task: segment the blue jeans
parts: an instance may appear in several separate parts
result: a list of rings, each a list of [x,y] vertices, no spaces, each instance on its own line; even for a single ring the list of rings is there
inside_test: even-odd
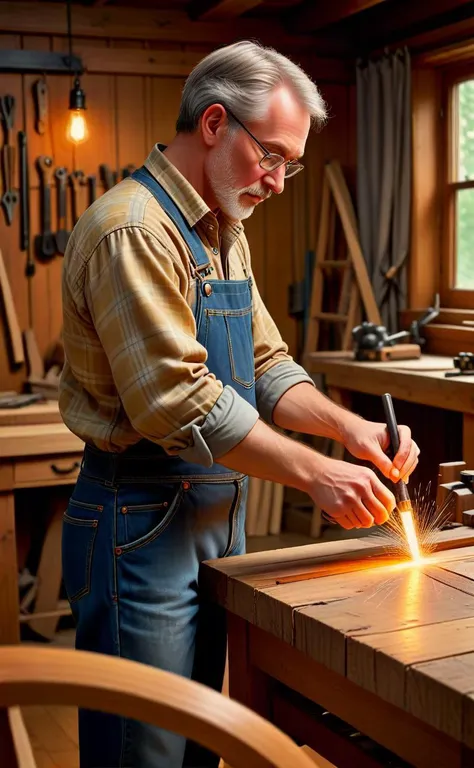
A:
[[[217,606],[203,602],[200,597],[198,580],[200,561],[243,553],[245,546],[245,509],[248,479],[234,472],[160,477],[153,480],[153,465],[148,474],[142,461],[130,464],[121,478],[110,472],[103,454],[86,453],[86,458],[64,517],[62,549],[64,582],[76,623],[76,648],[124,657],[191,678],[221,690],[226,648],[225,615]],[[218,766],[218,758],[177,735],[143,723],[89,710],[80,710],[79,717],[80,768],[169,768]],[[138,468],[138,476],[134,478],[129,472]]]

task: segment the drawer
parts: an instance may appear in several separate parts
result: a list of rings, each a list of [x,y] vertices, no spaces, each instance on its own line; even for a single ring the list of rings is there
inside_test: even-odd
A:
[[[82,453],[54,455],[40,459],[20,460],[15,461],[13,466],[14,482],[14,487],[33,487],[38,486],[71,484],[75,482],[79,471],[82,458]]]

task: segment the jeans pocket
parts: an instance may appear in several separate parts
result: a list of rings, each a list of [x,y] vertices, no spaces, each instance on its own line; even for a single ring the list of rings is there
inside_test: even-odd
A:
[[[227,557],[237,552],[239,555],[242,548],[242,536],[245,536],[245,516],[248,480],[248,476],[241,480],[235,481],[236,493],[229,514],[229,536],[227,545],[222,557]]]
[[[99,514],[102,510],[102,506],[89,504],[81,504],[71,501],[63,517],[62,542],[62,559],[63,579],[68,599],[72,603],[83,597],[90,592],[91,574],[94,546],[99,523]]]
[[[170,524],[180,506],[184,490],[182,482],[166,484],[157,484],[150,490],[140,489],[140,502],[135,496],[130,500],[120,496],[118,507],[117,532],[117,545],[122,555],[145,546],[159,537]]]

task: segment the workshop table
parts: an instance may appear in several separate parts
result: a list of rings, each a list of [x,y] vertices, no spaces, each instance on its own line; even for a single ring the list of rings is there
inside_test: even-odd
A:
[[[57,403],[45,403],[34,406],[1,412],[0,417],[0,644],[19,642],[19,603],[15,516],[15,491],[24,488],[37,488],[73,484],[78,476],[84,443],[68,429],[60,419]],[[48,580],[57,583],[61,570],[59,538],[62,513],[61,509],[52,511],[57,521],[56,535],[50,537],[53,550],[43,558],[45,569],[39,576],[42,581]],[[48,605],[36,605],[40,612],[47,613]],[[30,621],[32,626],[42,620],[37,618]]]
[[[386,392],[390,392],[393,398],[415,403],[463,413],[463,459],[469,467],[474,467],[474,376],[445,377],[445,371],[454,370],[452,357],[433,355],[423,355],[418,359],[381,362],[359,362],[354,360],[352,353],[310,353],[305,358],[304,364],[307,372],[324,375],[329,397],[351,409],[351,392],[358,392],[374,395],[381,395]]]
[[[340,768],[374,768],[381,765],[412,765],[418,768],[466,768],[474,765],[474,530],[460,526],[436,533],[436,552],[430,555],[428,563],[416,566],[389,555],[377,536],[316,544],[204,562],[200,576],[204,597],[228,611],[229,694],[276,724],[298,742],[307,744]],[[400,761],[387,763],[387,750]]]

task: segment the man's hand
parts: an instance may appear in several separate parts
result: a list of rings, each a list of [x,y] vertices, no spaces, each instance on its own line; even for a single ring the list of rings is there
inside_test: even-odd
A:
[[[369,528],[375,523],[380,525],[386,522],[396,505],[395,498],[389,489],[383,484],[372,470],[353,464],[324,457],[322,471],[318,472],[313,482],[308,490],[315,503],[324,510],[326,514],[346,529],[359,528]]]
[[[352,421],[344,429],[342,440],[346,448],[354,457],[372,462],[385,476],[395,482],[401,479],[407,482],[418,463],[419,449],[415,442],[411,439],[411,430],[406,426],[399,426],[400,447],[393,461],[387,456],[386,452],[390,444],[390,438],[385,424],[356,419]]]

